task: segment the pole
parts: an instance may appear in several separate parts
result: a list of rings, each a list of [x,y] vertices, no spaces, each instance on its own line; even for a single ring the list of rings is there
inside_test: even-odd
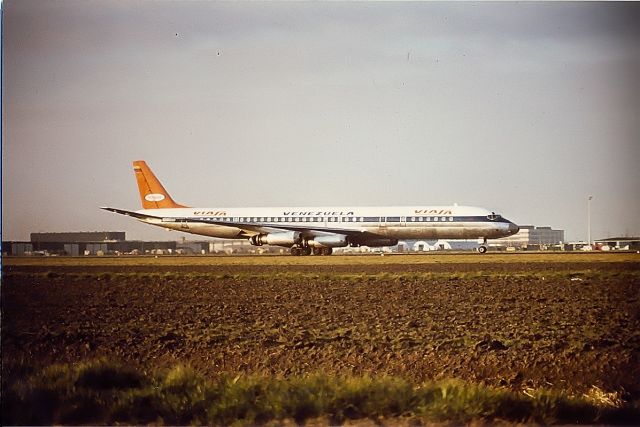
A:
[[[590,209],[591,201],[593,198],[592,194],[588,196],[587,206],[587,210],[588,230],[588,244],[591,248],[591,218]]]

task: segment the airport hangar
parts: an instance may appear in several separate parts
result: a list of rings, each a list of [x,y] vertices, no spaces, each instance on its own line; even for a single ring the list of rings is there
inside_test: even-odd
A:
[[[111,231],[101,232],[69,232],[47,233],[31,233],[31,238],[29,242],[2,242],[2,252],[11,255],[43,255],[47,254],[78,256],[83,255],[100,255],[120,253],[131,253],[136,254],[155,253],[160,250],[164,253],[170,253],[176,250],[177,243],[173,241],[127,241],[125,232]]]

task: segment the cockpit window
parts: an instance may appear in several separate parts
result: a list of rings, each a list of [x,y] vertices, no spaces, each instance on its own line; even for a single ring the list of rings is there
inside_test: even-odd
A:
[[[501,219],[501,215],[495,214],[495,212],[492,212],[491,214],[486,217],[491,221],[496,221],[500,219]]]

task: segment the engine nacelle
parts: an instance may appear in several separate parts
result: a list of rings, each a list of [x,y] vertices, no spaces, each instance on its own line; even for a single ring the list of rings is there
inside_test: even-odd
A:
[[[347,236],[338,234],[329,235],[317,236],[312,239],[307,241],[308,246],[317,248],[328,247],[332,248],[335,247],[343,247],[348,245]]]
[[[300,232],[294,231],[288,231],[284,232],[254,235],[249,238],[250,243],[255,246],[261,246],[265,244],[272,245],[290,247],[294,245],[298,244],[302,241]]]
[[[398,239],[382,238],[377,239],[372,239],[358,240],[357,242],[353,242],[352,245],[355,246],[382,247],[385,246],[394,246],[398,244]]]

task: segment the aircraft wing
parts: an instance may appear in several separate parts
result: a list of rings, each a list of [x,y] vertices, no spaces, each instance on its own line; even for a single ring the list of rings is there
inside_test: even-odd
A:
[[[279,230],[284,231],[299,231],[306,237],[311,237],[332,234],[336,234],[367,239],[384,238],[384,236],[366,231],[335,227],[335,228],[318,227],[311,224],[263,223],[239,222],[221,221],[221,220],[209,218],[205,219],[197,219],[189,218],[188,222],[194,222],[235,227],[241,229],[248,234],[258,234],[267,232],[271,232]]]

